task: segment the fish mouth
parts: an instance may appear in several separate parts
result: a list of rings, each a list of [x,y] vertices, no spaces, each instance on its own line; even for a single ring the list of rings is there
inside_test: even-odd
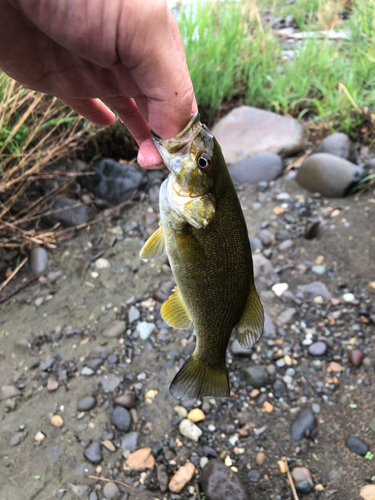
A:
[[[191,117],[188,123],[183,130],[174,137],[170,139],[163,139],[152,131],[151,134],[153,140],[159,152],[163,156],[163,150],[172,155],[180,152],[184,153],[186,148],[186,153],[190,143],[192,142],[199,133],[201,127],[200,118],[199,112],[195,112]]]

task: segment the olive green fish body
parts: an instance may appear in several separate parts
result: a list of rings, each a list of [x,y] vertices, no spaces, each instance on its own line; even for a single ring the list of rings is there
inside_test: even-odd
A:
[[[251,250],[245,221],[239,201],[219,146],[208,130],[200,124],[199,119],[193,117],[191,122],[196,133],[186,143],[173,145],[171,159],[163,148],[168,141],[155,141],[171,173],[162,185],[160,193],[161,228],[148,241],[141,253],[142,258],[152,258],[166,251],[178,288],[162,308],[162,316],[170,325],[181,328],[194,324],[197,340],[195,350],[172,382],[170,391],[173,396],[179,399],[206,396],[229,396],[228,374],[225,361],[226,351],[233,327],[241,343],[248,347],[260,336],[263,326],[263,311],[254,286]],[[207,167],[205,161],[209,161],[208,169],[203,170],[199,167]],[[182,166],[178,163],[182,157]]]

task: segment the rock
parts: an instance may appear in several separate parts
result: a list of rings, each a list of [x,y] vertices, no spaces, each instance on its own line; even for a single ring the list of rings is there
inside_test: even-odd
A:
[[[153,298],[158,301],[163,302],[164,302],[168,299],[172,292],[172,290],[176,284],[177,283],[173,280],[168,280],[160,284],[160,285],[153,295]]]
[[[117,495],[119,493],[119,489],[115,483],[111,482],[106,482],[103,488],[103,493],[105,497],[109,500],[114,499]]]
[[[272,290],[275,294],[276,296],[281,297],[285,291],[287,291],[289,287],[288,283],[277,283],[272,286]]]
[[[313,484],[313,480],[310,472],[307,468],[303,467],[295,467],[292,471],[291,473],[293,480],[296,485],[301,482],[306,481],[310,484],[310,488],[312,488]]]
[[[355,301],[355,295],[352,293],[348,293],[350,292],[343,294],[342,298],[344,302],[350,303],[354,301]]]
[[[243,485],[237,474],[224,464],[221,460],[214,459],[209,461],[202,471],[201,478],[201,483],[204,494],[208,500],[227,500],[231,499],[240,500],[250,500]]]
[[[310,484],[309,481],[305,480],[302,481],[296,484],[296,490],[298,493],[305,494],[309,494],[313,489],[313,485]]]
[[[252,256],[254,257],[253,258],[254,278],[257,278],[262,275],[264,276],[268,276],[272,274],[273,272],[273,267],[270,261],[265,257],[261,254],[256,254]]]
[[[256,388],[261,388],[267,385],[269,376],[267,371],[265,367],[261,366],[253,366],[245,368],[244,372],[246,377],[249,384]]]
[[[96,372],[93,369],[86,366],[80,371],[81,375],[86,376],[91,376]]]
[[[131,426],[131,418],[130,414],[127,409],[124,408],[120,406],[116,406],[113,411],[111,417],[111,421],[114,426],[121,431],[126,432],[128,432]]]
[[[159,487],[162,493],[163,493],[167,491],[169,479],[166,466],[162,464],[157,467],[157,476],[159,484]]]
[[[343,158],[347,160],[355,162],[356,160],[356,155],[355,148],[349,137],[343,133],[334,133],[323,139],[319,146],[315,149],[314,153],[326,153]]]
[[[13,386],[2,386],[1,391],[2,389],[2,397],[5,399],[13,398],[18,396],[22,393],[15,387]]]
[[[292,424],[291,427],[291,436],[294,441],[299,441],[306,437],[310,432],[316,428],[316,420],[314,415],[309,411],[303,411],[299,413],[299,414]]]
[[[313,298],[319,296],[329,299],[331,298],[331,295],[326,286],[323,282],[316,281],[306,285],[298,285],[298,289],[304,293],[306,293],[312,296]]]
[[[77,406],[78,411],[88,411],[92,409],[96,404],[96,400],[94,397],[88,396],[83,398],[82,398],[78,401]]]
[[[179,425],[179,430],[183,436],[187,437],[187,438],[197,442],[201,436],[202,434],[202,430],[196,425],[193,422],[186,418],[181,421]]]
[[[52,226],[59,223],[64,227],[71,227],[87,223],[89,221],[95,216],[95,211],[88,206],[83,204],[79,201],[71,198],[60,197],[53,203],[52,210],[56,212],[43,218],[43,221]]]
[[[117,376],[113,374],[110,374],[103,377],[101,382],[103,390],[106,393],[114,391],[118,386],[121,382],[121,379]]]
[[[90,358],[85,360],[85,365],[94,371],[96,371],[102,364],[104,360],[102,359],[104,358]]]
[[[273,321],[266,310],[264,310],[264,320],[265,318],[264,324],[264,328],[263,335],[266,337],[274,337],[276,333],[275,326]]]
[[[49,379],[47,383],[47,390],[51,392],[53,392],[57,390],[59,386],[59,384],[56,380],[52,379]]]
[[[140,318],[140,313],[138,309],[133,305],[131,305],[128,315],[128,320],[129,324],[130,324],[136,321]]]
[[[93,441],[86,449],[84,453],[85,458],[91,462],[95,464],[99,464],[102,460],[103,459],[102,454],[102,452],[100,444],[98,441]]]
[[[289,323],[292,321],[293,317],[296,313],[297,312],[295,308],[288,308],[282,312],[278,317],[278,321],[280,321],[280,323],[285,324]]]
[[[69,486],[71,491],[75,498],[83,499],[85,496],[87,499],[87,494],[89,490],[89,487],[84,485],[76,485],[72,483],[70,483]]]
[[[287,239],[283,241],[277,247],[280,252],[285,252],[289,250],[294,247],[294,243],[291,239]]]
[[[280,176],[283,171],[284,166],[283,161],[277,154],[265,152],[265,153],[256,154],[248,157],[230,167],[229,172],[235,185],[250,184],[257,184],[260,182],[264,181],[268,182]]]
[[[25,431],[21,432],[19,432],[14,435],[11,439],[10,442],[10,446],[13,447],[18,445],[24,441],[24,440],[27,436],[27,432]]]
[[[137,447],[138,436],[138,432],[131,432],[127,434],[122,438],[121,447],[122,451],[128,450],[131,452],[135,451]]]
[[[307,226],[305,230],[303,235],[305,239],[310,240],[311,240],[317,237],[319,233],[320,227],[320,221],[315,219],[313,219]]]
[[[139,336],[142,340],[146,340],[151,334],[154,330],[155,328],[155,324],[142,321],[137,324],[136,331],[139,335]]]
[[[312,266],[311,270],[315,273],[320,275],[325,273],[326,269],[327,268],[323,265],[315,265],[313,266]]]
[[[269,230],[265,229],[262,229],[258,234],[258,236],[263,245],[268,246],[272,244],[274,240],[274,236],[273,235]]]
[[[204,413],[201,409],[197,408],[195,408],[189,412],[187,416],[187,418],[191,421],[195,423],[203,420],[206,418]]]
[[[279,398],[283,397],[287,392],[287,388],[285,383],[281,380],[280,379],[276,379],[273,385],[273,392],[276,397]]]
[[[55,360],[53,359],[55,358],[49,358],[44,362],[39,365],[39,370],[42,371],[48,371],[53,365]]]
[[[322,356],[326,353],[327,349],[327,345],[326,343],[322,341],[319,341],[312,344],[308,347],[308,351],[310,355],[315,356]]]
[[[111,203],[117,205],[129,199],[134,191],[143,188],[146,184],[147,180],[135,166],[123,163],[119,163],[112,159],[107,158],[99,161],[92,166],[87,168],[86,171],[91,172],[95,171],[95,175],[83,175],[77,178],[82,187],[93,193],[96,197],[107,200]]]
[[[353,452],[361,456],[365,456],[369,450],[369,446],[363,441],[359,438],[352,436],[351,436],[347,438],[346,442],[346,446]]]
[[[349,359],[353,366],[357,368],[360,367],[364,358],[365,357],[363,352],[362,351],[358,349],[355,349],[351,351],[349,355]]]
[[[111,266],[109,261],[107,260],[109,259],[102,258],[98,258],[95,262],[95,266],[97,270],[109,269]]]
[[[191,479],[194,475],[195,467],[189,460],[181,467],[180,467],[172,477],[169,483],[169,490],[175,493],[179,493]]]
[[[83,462],[76,466],[74,471],[77,476],[81,478],[86,478],[90,475],[94,475],[95,473],[95,469],[93,465],[91,463],[87,462]]]
[[[326,153],[318,153],[310,156],[304,161],[298,171],[296,179],[299,184],[310,192],[317,192],[326,197],[342,197],[347,195],[351,190],[364,176],[364,170],[356,165],[336,156]]]
[[[290,118],[281,116],[274,113],[246,106],[241,106],[232,111],[217,123],[213,129],[213,133],[221,146],[226,162],[232,164],[240,161],[252,155],[267,152],[281,154],[284,156],[290,155],[303,149],[306,143],[305,134],[302,126],[294,120]]]
[[[360,496],[365,500],[375,500],[375,485],[370,485],[370,484],[362,487],[360,491]]]
[[[102,442],[102,445],[108,450],[115,453],[116,449],[115,445],[111,441],[107,439]]]
[[[123,394],[115,399],[116,406],[117,405],[118,405],[128,409],[135,408],[137,401],[136,397],[132,394]]]
[[[263,466],[266,461],[266,457],[265,453],[261,452],[259,452],[258,454],[257,452],[256,460],[258,464],[258,465]]]
[[[230,349],[233,355],[242,356],[251,356],[253,350],[242,347],[237,339],[235,339],[232,343]]]
[[[133,453],[131,453],[124,464],[124,470],[140,470],[154,467],[155,462],[154,455],[153,457],[151,448],[147,447],[146,448],[142,448],[138,450]]]
[[[31,252],[31,259],[30,268],[33,274],[38,274],[42,273],[45,269],[47,265],[48,261],[48,254],[46,250],[42,247],[35,247]]]
[[[248,474],[248,478],[251,482],[256,483],[260,480],[260,472],[255,469],[251,469]]]
[[[110,324],[102,331],[102,335],[105,337],[110,338],[115,338],[120,336],[125,332],[126,326],[125,322],[123,321],[115,321]]]
[[[59,415],[53,415],[50,420],[52,425],[56,427],[62,427],[64,423],[64,422],[61,416]]]
[[[250,237],[249,239],[250,241],[251,251],[254,252],[257,250],[261,250],[263,249],[263,245],[259,238],[255,237]]]

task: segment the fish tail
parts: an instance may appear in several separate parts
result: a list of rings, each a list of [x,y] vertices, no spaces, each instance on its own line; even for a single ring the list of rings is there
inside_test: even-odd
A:
[[[171,395],[177,399],[196,399],[203,396],[224,397],[229,396],[230,391],[229,384],[228,371],[224,363],[223,367],[215,368],[211,367],[203,363],[195,357],[193,353],[186,361],[174,378],[169,389]]]

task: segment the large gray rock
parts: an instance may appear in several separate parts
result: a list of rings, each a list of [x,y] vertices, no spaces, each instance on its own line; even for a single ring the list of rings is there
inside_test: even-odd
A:
[[[279,155],[267,152],[257,154],[244,159],[238,163],[230,167],[229,171],[233,181],[236,185],[243,184],[257,184],[262,181],[270,181],[281,175],[284,167],[283,161]]]
[[[203,491],[207,500],[227,500],[231,499],[240,500],[251,500],[238,476],[238,474],[234,472],[220,460],[215,459],[209,461],[203,469],[201,477],[201,482]]]
[[[213,133],[221,146],[226,162],[232,164],[239,162],[244,159],[255,154],[267,152],[279,154],[285,156],[290,155],[304,148],[306,144],[306,138],[303,128],[294,119],[278,115],[274,113],[247,106],[241,106],[232,111],[217,123],[213,129]]]
[[[52,225],[59,223],[64,227],[71,227],[87,223],[89,221],[95,216],[95,211],[88,206],[83,204],[78,200],[62,197],[54,202],[52,209],[55,212],[43,218],[43,219],[47,224]]]
[[[296,179],[299,184],[310,192],[317,192],[324,196],[331,197],[342,197],[348,194],[352,188],[364,177],[364,170],[360,167],[342,158],[326,153],[318,153],[310,156],[304,161],[298,171]]]
[[[316,149],[314,153],[327,153],[346,159],[346,160],[356,162],[356,155],[355,148],[349,137],[343,133],[335,133],[322,140],[322,141]]]

